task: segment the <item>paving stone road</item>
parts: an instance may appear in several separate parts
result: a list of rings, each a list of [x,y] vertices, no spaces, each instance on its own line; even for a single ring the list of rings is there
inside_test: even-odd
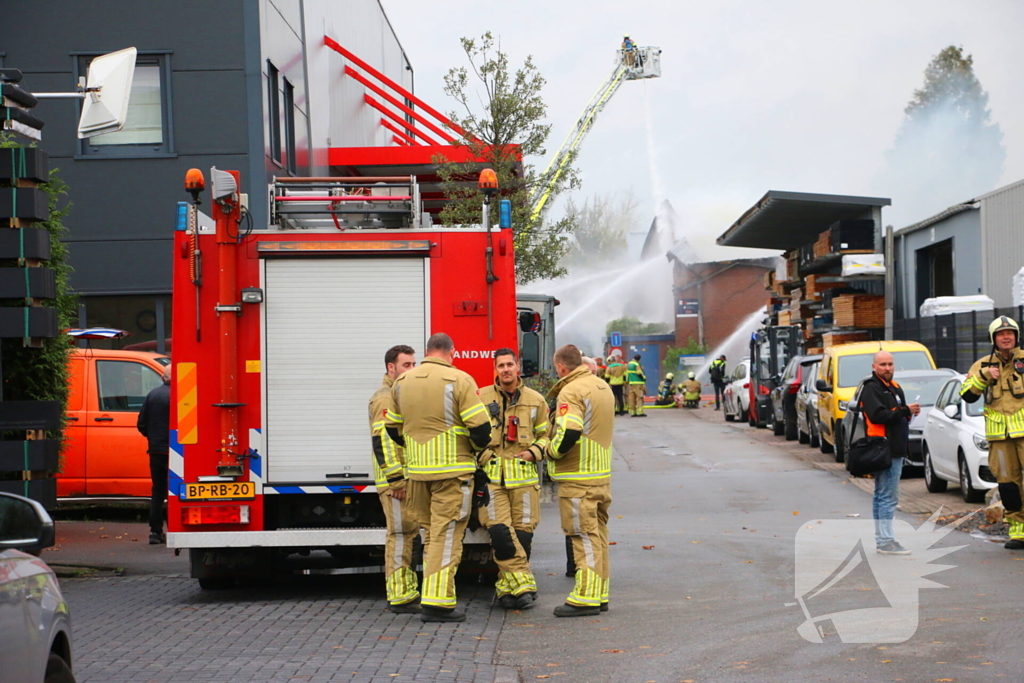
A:
[[[460,605],[467,609],[467,621],[462,624],[424,624],[414,615],[393,614],[383,609],[383,595],[378,577],[302,577],[287,584],[220,591],[201,591],[196,581],[183,576],[145,576],[63,580],[61,584],[72,610],[76,653],[75,670],[78,683],[217,683],[225,681],[305,681],[309,683],[391,681],[428,681],[489,682],[510,674],[491,664],[504,613],[491,607],[491,589],[485,586],[460,586]]]

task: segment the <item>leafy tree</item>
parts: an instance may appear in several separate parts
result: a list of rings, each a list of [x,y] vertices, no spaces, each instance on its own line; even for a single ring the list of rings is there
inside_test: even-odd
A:
[[[586,200],[582,206],[578,206],[570,198],[567,203],[567,214],[576,224],[572,242],[563,261],[568,265],[590,265],[613,262],[623,257],[627,251],[627,235],[637,222],[638,201],[631,190],[619,195],[597,196]]]
[[[62,333],[56,338],[43,340],[42,348],[25,348],[20,339],[3,340],[1,345],[4,393],[4,400],[56,400],[66,407],[69,388],[68,365],[72,346],[68,337]],[[55,270],[57,298],[53,301],[46,301],[43,305],[56,307],[58,312],[58,329],[62,331],[75,325],[77,320],[77,297],[70,292],[69,279],[72,270],[67,261],[67,249],[62,239],[68,232],[63,220],[72,207],[66,200],[67,185],[60,179],[58,169],[50,169],[49,182],[40,186],[49,196],[49,217],[47,221],[35,224],[51,233],[51,259],[41,264]],[[19,148],[11,135],[0,135],[0,148]],[[17,266],[16,261],[0,262],[0,266]],[[63,439],[62,433],[48,434],[48,438]]]
[[[455,99],[461,109],[448,116],[463,132],[456,144],[495,170],[503,199],[511,200],[517,281],[521,284],[540,278],[557,278],[567,272],[559,263],[567,248],[566,238],[574,229],[573,218],[568,216],[552,223],[531,215],[532,196],[550,180],[551,176],[537,171],[526,159],[546,155],[545,145],[552,126],[543,122],[547,109],[541,94],[545,80],[529,56],[514,72],[499,42],[487,31],[479,39],[461,38],[461,44],[470,66],[451,68],[444,78],[446,94]],[[482,196],[475,185],[481,164],[462,164],[440,156],[434,159],[447,201],[439,220],[445,225],[468,225],[481,223]],[[555,182],[553,196],[578,185],[578,175],[571,168]]]
[[[899,203],[913,211],[930,213],[995,187],[1002,173],[1006,155],[1000,126],[991,120],[988,98],[973,70],[973,56],[964,54],[963,47],[949,46],[937,54],[925,69],[923,86],[916,90],[904,110],[906,115],[893,147],[887,154],[886,192],[894,192],[894,209]],[[925,217],[919,214],[905,219],[919,219]]]
[[[691,337],[689,337],[686,344],[681,347],[669,347],[666,351],[665,357],[662,364],[665,372],[677,372],[679,361],[679,356],[698,355],[705,355],[709,352],[707,345],[702,345]]]
[[[625,335],[644,335],[667,334],[670,330],[670,325],[666,323],[645,323],[634,317],[627,316],[622,318],[616,319],[610,322],[606,326],[606,335],[610,335],[613,332],[619,332]]]

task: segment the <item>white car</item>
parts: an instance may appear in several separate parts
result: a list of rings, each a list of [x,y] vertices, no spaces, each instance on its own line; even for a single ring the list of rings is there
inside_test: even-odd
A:
[[[743,359],[734,369],[731,375],[726,378],[726,384],[723,391],[723,412],[726,421],[741,420],[748,419],[750,400],[750,359]]]
[[[925,483],[929,492],[938,493],[946,491],[948,482],[959,483],[964,501],[970,503],[981,503],[987,491],[998,486],[988,466],[988,443],[985,437],[985,429],[982,400],[970,404],[960,398],[961,385],[966,376],[961,374],[946,382],[939,393],[934,407],[928,414],[924,430],[923,454]]]
[[[0,491],[0,635],[0,681],[35,683],[75,683],[72,671],[72,636],[69,612],[54,572],[37,556],[42,549],[53,545],[55,534],[53,522],[41,504],[27,498]]]

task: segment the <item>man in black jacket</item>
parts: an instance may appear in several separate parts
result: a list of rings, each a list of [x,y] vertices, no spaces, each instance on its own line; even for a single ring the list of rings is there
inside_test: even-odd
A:
[[[165,542],[166,537],[163,530],[164,520],[164,504],[168,490],[169,419],[170,415],[170,390],[171,368],[166,367],[163,374],[163,384],[151,390],[147,396],[139,413],[137,424],[138,431],[147,438],[152,485],[150,514],[149,518],[151,531],[149,539],[150,544],[159,544]]]
[[[868,436],[885,436],[890,450],[892,461],[890,468],[874,473],[875,487],[873,499],[873,514],[876,532],[876,551],[883,554],[910,555],[910,551],[895,541],[892,522],[899,497],[899,483],[908,446],[910,420],[921,411],[917,403],[908,405],[901,387],[893,380],[894,366],[893,356],[888,351],[878,351],[874,357],[872,367],[873,374],[864,384],[861,392],[860,403]]]

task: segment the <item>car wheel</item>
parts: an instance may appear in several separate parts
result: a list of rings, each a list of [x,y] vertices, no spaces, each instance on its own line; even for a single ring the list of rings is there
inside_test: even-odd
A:
[[[962,451],[958,453],[959,475],[962,497],[966,503],[980,503],[984,501],[986,491],[973,488],[970,472]]]
[[[846,451],[843,431],[841,425],[833,425],[833,434],[834,444],[835,460],[837,463],[841,463],[845,462],[845,451]]]
[[[787,441],[797,440],[799,436],[798,431],[798,427],[795,409],[789,415],[784,409],[785,420],[784,425],[785,437]]]
[[[927,490],[932,493],[941,493],[946,491],[949,483],[936,475],[927,443],[925,441],[922,445],[924,468],[924,478]]]
[[[807,417],[808,431],[808,445],[812,448],[820,448],[820,434],[817,421],[812,421],[812,417],[809,413]]]
[[[833,446],[824,438],[821,424],[819,420],[818,427],[818,435],[819,445],[820,451],[824,454],[832,454],[834,450]]]
[[[729,412],[729,407],[728,402],[723,399],[722,405],[722,409],[725,421],[730,422],[734,421],[735,416]]]
[[[769,418],[771,422],[772,431],[775,436],[782,436],[785,431],[785,422],[780,422],[777,418],[774,405],[769,402]]]
[[[810,440],[810,435],[803,431],[798,429],[798,442],[801,444],[807,444]]]
[[[48,658],[45,673],[44,683],[76,683],[72,670],[64,659],[55,653],[51,652]]]

